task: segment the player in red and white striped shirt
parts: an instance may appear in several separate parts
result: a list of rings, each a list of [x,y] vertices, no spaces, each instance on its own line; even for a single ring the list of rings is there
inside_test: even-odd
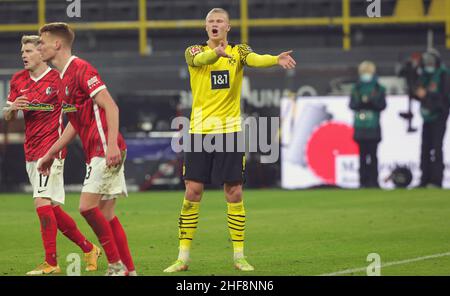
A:
[[[44,176],[37,171],[37,162],[61,136],[63,128],[62,121],[62,110],[61,101],[58,97],[58,89],[60,85],[60,80],[58,72],[50,68],[41,58],[40,53],[37,49],[39,42],[39,36],[23,36],[21,52],[25,69],[16,73],[12,78],[7,102],[8,106],[4,113],[6,120],[14,120],[19,110],[23,112],[25,120],[25,139],[24,146],[27,172],[33,188],[33,194],[36,210],[40,220],[42,237],[45,250],[45,262],[26,274],[32,275],[56,273],[60,272],[56,257],[56,242],[57,228],[83,250],[87,264],[86,271],[92,271],[97,269],[97,260],[100,255],[100,249],[87,240],[78,229],[74,220],[59,206],[64,204],[65,197],[63,176],[64,160],[66,153],[65,148],[57,155],[50,175]]]
[[[40,30],[40,49],[43,60],[51,62],[60,73],[61,82],[58,95],[63,99],[63,110],[67,115],[69,121],[62,136],[50,149],[42,159],[38,168],[41,173],[48,174],[55,157],[78,133],[82,143],[86,159],[86,175],[80,199],[80,212],[94,231],[103,247],[109,263],[107,275],[136,275],[135,267],[128,246],[126,235],[114,211],[117,197],[127,195],[124,173],[124,162],[126,154],[126,144],[118,130],[119,122],[119,113],[118,108],[101,79],[96,69],[86,61],[72,55],[71,49],[74,38],[74,33],[66,23],[52,23],[43,26]]]

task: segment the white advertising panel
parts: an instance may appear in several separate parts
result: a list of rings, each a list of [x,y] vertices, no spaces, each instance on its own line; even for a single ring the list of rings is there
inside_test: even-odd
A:
[[[353,111],[349,109],[349,97],[299,97],[296,101],[284,98],[281,102],[281,143],[282,187],[288,189],[305,188],[324,185],[333,185],[346,188],[359,188],[359,151],[358,146],[353,140]],[[393,188],[394,184],[390,181],[385,181],[396,166],[406,166],[412,171],[413,179],[410,186],[418,186],[420,178],[420,155],[422,120],[419,110],[419,104],[414,101],[412,110],[413,114],[412,126],[418,128],[416,132],[407,133],[408,122],[398,114],[407,111],[408,101],[407,96],[387,96],[387,107],[381,114],[382,140],[378,147],[379,183],[382,188]],[[450,188],[450,125],[448,120],[443,146],[445,167],[443,184],[444,188]]]

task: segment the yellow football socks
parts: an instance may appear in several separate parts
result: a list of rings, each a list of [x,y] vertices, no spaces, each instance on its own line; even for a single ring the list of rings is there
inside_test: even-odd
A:
[[[245,211],[243,201],[237,203],[227,203],[228,207],[228,226],[233,245],[234,253],[234,257],[235,259],[243,257],[244,244],[245,222]]]
[[[184,198],[182,209],[180,214],[179,223],[179,259],[180,259],[186,262],[189,258],[189,253],[194,235],[196,231],[198,222],[199,214],[199,210],[200,202],[191,202]]]

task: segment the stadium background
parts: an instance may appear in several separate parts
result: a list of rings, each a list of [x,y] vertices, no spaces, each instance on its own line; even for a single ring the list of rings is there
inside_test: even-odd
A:
[[[120,108],[121,131],[126,138],[130,151],[126,166],[127,183],[131,191],[148,191],[135,195],[136,199],[127,201],[123,211],[127,225],[143,221],[157,212],[175,221],[183,186],[180,180],[181,157],[170,150],[170,140],[174,132],[170,127],[171,120],[178,115],[190,115],[189,78],[183,55],[186,46],[205,41],[204,16],[212,7],[222,7],[230,11],[233,27],[228,39],[233,42],[248,42],[256,52],[274,54],[293,48],[298,67],[293,72],[275,68],[262,70],[246,69],[244,81],[242,111],[250,116],[280,116],[281,99],[293,96],[301,100],[303,96],[337,97],[348,96],[351,85],[357,80],[357,65],[366,58],[375,61],[380,75],[388,85],[389,95],[404,95],[406,91],[403,80],[397,77],[398,70],[413,52],[422,52],[428,47],[436,47],[440,52],[445,63],[450,58],[450,0],[379,0],[381,17],[369,18],[367,13],[370,2],[363,0],[132,0],[81,0],[81,17],[68,17],[67,10],[75,1],[38,0],[22,1],[0,0],[0,104],[5,104],[10,76],[22,68],[19,43],[22,35],[36,33],[39,26],[47,22],[62,21],[70,23],[76,31],[74,54],[90,61],[99,71]],[[303,267],[290,266],[284,269],[264,269],[261,274],[318,274],[365,264],[364,257],[380,238],[383,242],[380,247],[393,260],[443,252],[450,241],[442,230],[448,227],[448,202],[443,191],[436,190],[407,192],[357,191],[350,193],[343,191],[270,191],[282,186],[282,160],[272,164],[260,164],[260,153],[251,153],[248,158],[246,187],[266,189],[247,192],[249,208],[253,207],[254,224],[249,226],[249,232],[270,247],[270,242],[285,239],[290,252],[270,263],[281,266],[285,261],[301,263]],[[23,155],[23,119],[9,124],[2,119],[0,123],[0,191],[22,193],[29,190]],[[80,143],[75,141],[70,147],[65,170],[66,190],[78,192],[84,176],[83,156]],[[272,228],[261,217],[275,195],[283,200],[285,208],[274,208],[272,212],[290,219],[293,223],[272,240],[255,226]],[[145,244],[149,241],[163,241],[163,247],[175,248],[176,226],[153,225],[150,231],[141,224],[128,234],[138,238]],[[1,200],[4,209],[27,207],[26,218],[20,223],[34,222],[29,194],[10,195],[4,194]],[[393,270],[392,274],[448,274],[448,259],[438,264]],[[223,213],[216,198],[205,210],[206,220]],[[300,244],[288,235],[289,230],[298,233],[298,224],[312,226],[302,234],[305,241]],[[37,245],[26,250],[40,255],[37,227],[26,225]],[[14,216],[15,212],[4,212],[1,227],[5,231],[18,226],[5,218]],[[325,254],[317,266],[304,258],[320,253]],[[155,260],[159,256],[168,261],[169,256],[159,248],[147,260]],[[378,237],[367,234],[367,229],[392,229]],[[5,252],[16,247],[21,238],[3,243]],[[144,208],[150,195],[160,205],[154,209]],[[335,242],[340,236],[346,237],[337,248],[327,249],[327,242]],[[76,211],[76,201],[69,198],[68,211]],[[138,262],[138,269],[154,274],[161,268],[145,269]],[[225,228],[217,226],[212,232],[226,235]],[[303,259],[295,262],[297,249],[302,249]],[[152,189],[178,190],[164,193],[152,193]],[[174,234],[170,238],[162,237],[161,229]],[[320,238],[316,238],[316,229],[327,229]],[[214,256],[214,246],[209,246],[204,252]],[[345,245],[358,240],[365,240],[367,244]],[[5,266],[9,259],[2,253],[0,258]],[[207,243],[206,235],[201,233],[200,243]],[[350,238],[350,232],[366,234]],[[136,247],[136,254],[145,254],[144,250]],[[444,154],[450,154],[448,145],[444,147]],[[170,206],[164,208],[165,199],[170,200]],[[147,239],[143,232],[156,235]],[[219,197],[221,192],[213,191],[212,196]],[[10,273],[23,274],[20,268]],[[411,223],[419,223],[415,229],[410,228]],[[398,242],[393,250],[389,242]],[[250,242],[250,246],[256,249],[256,242]],[[130,245],[138,243],[131,237]],[[63,250],[70,248],[63,243]]]
[[[356,66],[364,59],[371,59],[377,64],[379,75],[392,80],[388,89],[391,94],[403,94],[405,90],[399,79],[394,79],[399,66],[414,52],[422,52],[429,44],[441,50],[444,62],[448,54],[445,37],[450,25],[445,10],[446,1],[380,1],[381,18],[370,18],[366,15],[371,2],[363,1],[320,0],[310,1],[306,0],[180,1],[147,1],[131,0],[109,1],[79,1],[81,17],[68,17],[73,1],[7,1],[0,1],[0,99],[4,103],[11,75],[22,67],[19,52],[19,41],[22,34],[35,32],[43,22],[62,21],[72,23],[77,33],[74,53],[92,62],[99,70],[121,109],[121,129],[131,145],[127,167],[128,184],[134,189],[165,188],[180,188],[179,173],[179,157],[166,149],[171,119],[180,114],[188,116],[190,105],[189,78],[183,56],[184,49],[191,44],[205,41],[203,17],[211,7],[223,7],[231,13],[233,27],[229,39],[233,42],[248,42],[256,52],[275,54],[287,49],[293,49],[298,65],[295,71],[287,72],[277,68],[262,71],[247,69],[243,92],[243,110],[246,114],[260,116],[280,116],[280,100],[288,90],[304,95],[333,96],[348,95],[349,87],[357,78]],[[27,178],[23,165],[22,139],[23,121],[6,125],[2,122],[1,190],[23,190],[21,185],[27,185]],[[281,162],[269,165],[260,165],[258,152],[249,156],[247,187],[281,187]],[[66,184],[79,184],[83,175],[82,154],[79,142],[71,146],[68,164],[72,169],[66,171]]]

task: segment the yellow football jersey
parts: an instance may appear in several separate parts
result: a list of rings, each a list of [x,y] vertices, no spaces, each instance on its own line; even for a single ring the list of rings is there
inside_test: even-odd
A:
[[[205,44],[203,45],[194,45],[187,48],[185,54],[186,61],[188,65],[193,99],[190,123],[190,133],[199,134],[215,134],[236,132],[241,131],[241,121],[240,104],[241,90],[243,75],[243,69],[246,64],[247,55],[253,51],[247,44],[234,45],[228,44],[225,51],[232,58],[226,58],[220,57],[214,64],[201,66],[194,66],[194,60],[195,56],[200,53],[209,50],[213,50]]]

